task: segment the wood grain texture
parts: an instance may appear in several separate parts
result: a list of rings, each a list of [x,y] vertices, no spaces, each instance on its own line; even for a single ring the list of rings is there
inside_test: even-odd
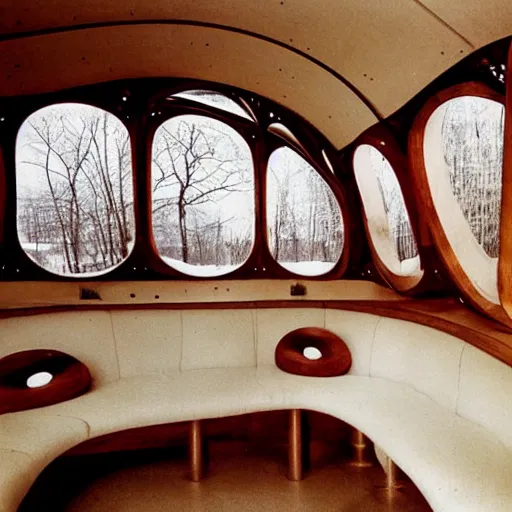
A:
[[[461,265],[448,239],[431,195],[425,162],[424,145],[425,128],[434,111],[448,100],[462,96],[475,96],[489,99],[501,103],[505,102],[503,96],[483,84],[476,82],[469,82],[451,87],[431,97],[417,115],[409,134],[409,163],[413,180],[413,185],[418,193],[420,216],[428,222],[435,244],[448,272],[464,298],[470,305],[491,318],[507,326],[512,327],[512,321],[501,305],[490,301],[479,292]]]
[[[71,356],[55,350],[30,350],[15,353],[0,359],[0,414],[19,411],[47,406],[66,401],[81,395],[89,389],[91,382],[91,376],[86,366]],[[40,372],[48,372],[54,377],[47,385],[36,388],[28,388],[26,379]]]
[[[275,364],[281,370],[292,374],[313,377],[332,377],[346,374],[350,369],[352,362],[350,351],[344,341],[338,336],[327,329],[315,327],[305,327],[288,332],[278,343],[275,350]],[[320,350],[321,356],[318,360],[310,360],[303,353],[308,346]]]
[[[503,161],[502,190],[501,217],[500,224],[500,240],[498,270],[498,290],[502,306],[509,317],[512,317],[512,147],[510,143],[512,139],[512,64],[512,44],[509,49],[507,68],[506,91],[506,109],[504,135],[504,141],[505,139]]]

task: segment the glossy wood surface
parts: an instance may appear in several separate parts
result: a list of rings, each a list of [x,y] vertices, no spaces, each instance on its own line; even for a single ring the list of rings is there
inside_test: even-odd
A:
[[[440,288],[434,277],[434,270],[438,261],[432,258],[428,258],[426,252],[421,249],[432,244],[428,230],[422,229],[416,200],[415,201],[407,164],[407,159],[399,147],[397,142],[389,130],[381,123],[370,128],[355,141],[352,146],[352,167],[355,152],[360,145],[370,145],[385,157],[393,170],[399,184],[404,199],[404,203],[410,222],[411,227],[418,249],[421,268],[413,275],[401,276],[392,272],[380,258],[369,229],[367,216],[363,204],[361,208],[366,235],[371,253],[376,269],[387,283],[398,292],[413,296],[421,294],[426,290]],[[372,173],[373,169],[364,169],[365,173]]]
[[[512,318],[512,146],[510,142],[512,138],[512,99],[512,45],[510,46],[508,58],[506,88],[506,109],[504,135],[505,142],[503,159],[502,194],[500,232],[499,262],[498,269],[498,287],[501,303],[508,316]]]
[[[491,318],[507,326],[512,327],[512,321],[500,304],[493,303],[479,292],[461,265],[448,239],[431,195],[425,162],[424,147],[425,130],[428,122],[435,110],[448,100],[462,96],[476,96],[503,103],[504,99],[502,95],[482,83],[470,82],[451,87],[432,96],[418,113],[409,134],[409,163],[412,173],[414,188],[418,195],[419,201],[420,215],[428,224],[438,251],[451,278],[459,289],[462,296],[469,304]]]
[[[53,350],[31,350],[15,353],[0,359],[0,414],[25,410],[52,405],[77,397],[87,391],[91,383],[91,375],[85,365],[69,355]],[[33,388],[28,387],[27,382],[28,378],[40,372],[48,372],[53,378],[49,383],[41,387]]]
[[[277,367],[283,371],[292,374],[313,377],[332,377],[346,374],[350,369],[352,362],[350,351],[345,343],[340,337],[326,329],[315,327],[305,327],[288,332],[278,343],[275,350],[275,362]],[[316,348],[320,353],[320,357],[315,360],[308,359],[304,353],[306,348]]]

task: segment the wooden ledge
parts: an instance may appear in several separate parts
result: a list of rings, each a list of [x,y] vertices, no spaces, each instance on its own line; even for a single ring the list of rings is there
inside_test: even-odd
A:
[[[298,282],[283,280],[227,281],[214,281],[178,282],[61,282],[0,282],[0,318],[78,310],[157,309],[185,310],[190,309],[305,308],[323,308],[356,311],[414,322],[445,332],[461,339],[512,366],[512,330],[471,310],[456,298],[428,299],[413,299],[401,296],[389,289],[364,281],[299,281],[307,289],[304,296],[290,296],[291,286]],[[101,299],[80,300],[80,287],[87,287],[98,291]]]

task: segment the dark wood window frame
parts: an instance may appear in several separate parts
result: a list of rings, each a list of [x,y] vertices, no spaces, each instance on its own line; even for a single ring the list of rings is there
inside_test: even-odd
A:
[[[404,206],[409,217],[412,232],[415,238],[420,262],[420,267],[417,272],[412,275],[398,275],[390,270],[380,257],[376,249],[368,226],[366,212],[361,198],[363,221],[367,238],[375,268],[380,275],[392,288],[401,293],[412,295],[420,294],[428,285],[432,274],[436,272],[436,268],[431,268],[432,258],[423,258],[425,243],[429,239],[421,228],[418,212],[415,207],[413,194],[405,192],[412,190],[410,178],[408,172],[407,160],[401,151],[395,139],[386,128],[379,124],[374,126],[362,134],[353,144],[350,152],[352,169],[355,175],[354,162],[354,154],[361,145],[368,145],[374,148],[387,159],[397,179],[404,202]]]
[[[0,111],[5,118],[0,127],[0,150],[4,155],[4,166],[0,157],[0,280],[100,281],[182,279],[190,280],[263,278],[284,279],[305,278],[283,268],[272,257],[268,246],[266,222],[266,174],[269,155],[280,147],[288,147],[302,156],[320,175],[334,194],[339,204],[345,228],[345,241],[340,259],[329,273],[309,278],[321,280],[338,279],[345,273],[350,257],[350,217],[343,189],[335,175],[330,171],[321,151],[327,152],[336,168],[335,150],[322,135],[299,116],[257,95],[221,85],[183,79],[139,79],[87,86],[51,94],[11,98],[4,104],[0,100]],[[99,276],[60,276],[44,269],[31,260],[21,247],[17,234],[15,145],[18,131],[25,120],[40,109],[58,103],[80,103],[103,109],[120,119],[128,131],[131,139],[135,224],[135,241],[133,249],[125,261],[112,270],[107,270]],[[153,238],[151,220],[151,155],[154,132],[161,124],[171,118],[186,114],[193,114],[212,118],[227,124],[241,135],[249,146],[254,161],[255,225],[254,242],[250,255],[243,265],[234,271],[221,276],[198,277],[182,273],[166,264],[158,254]],[[232,113],[183,98],[168,99],[175,93],[199,89],[221,93],[234,101],[255,118],[254,122]],[[301,146],[268,130],[268,125],[279,121],[296,136]]]

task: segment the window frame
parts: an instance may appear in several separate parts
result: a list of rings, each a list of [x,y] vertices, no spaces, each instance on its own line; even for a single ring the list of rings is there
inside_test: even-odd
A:
[[[290,277],[306,279],[316,279],[320,278],[329,279],[338,279],[346,272],[350,257],[350,230],[348,209],[343,191],[332,172],[325,168],[327,165],[322,156],[322,166],[318,165],[317,163],[302,145],[298,146],[291,141],[275,133],[268,132],[269,137],[275,138],[274,144],[267,144],[268,151],[264,173],[264,179],[265,185],[263,199],[263,205],[265,213],[265,223],[263,232],[266,251],[268,255],[269,264],[272,271],[279,275],[284,270],[283,278]],[[342,247],[340,256],[332,268],[326,273],[314,276],[307,276],[295,273],[282,266],[271,254],[270,243],[268,236],[267,201],[267,177],[269,165],[269,160],[272,154],[282,148],[287,148],[295,152],[301,157],[312,167],[313,171],[317,172],[323,180],[325,184],[332,192],[339,206],[343,227],[343,231],[344,241]]]
[[[461,264],[446,233],[431,195],[427,168],[425,160],[424,141],[427,125],[432,115],[440,107],[450,100],[465,96],[473,96],[495,101],[505,106],[505,97],[498,92],[481,82],[472,81],[454,85],[445,89],[430,97],[418,112],[415,117],[408,136],[409,160],[414,186],[418,194],[418,206],[421,214],[425,219],[440,256],[449,275],[461,292],[464,300],[483,313],[506,325],[510,325],[510,319],[500,304],[490,300],[478,290],[471,278]],[[498,288],[498,299],[500,293]]]
[[[259,198],[257,166],[259,151],[258,145],[250,142],[257,139],[257,125],[248,119],[244,119],[237,115],[225,112],[228,118],[224,117],[224,112],[219,109],[211,110],[206,106],[181,98],[176,98],[171,102],[158,108],[159,115],[152,116],[148,122],[145,141],[146,150],[146,166],[147,202],[148,206],[146,211],[147,223],[145,228],[149,236],[147,240],[151,248],[150,259],[150,264],[161,273],[175,277],[191,279],[211,279],[242,278],[246,277],[246,268],[257,268],[258,254],[257,246],[258,236],[257,220],[261,215],[261,207]],[[185,115],[193,115],[205,117],[226,124],[237,132],[247,144],[251,153],[253,166],[254,202],[254,231],[253,244],[248,256],[244,263],[232,271],[221,275],[207,276],[199,276],[184,273],[166,263],[160,255],[153,235],[152,206],[152,157],[153,145],[156,131],[165,123],[170,120]]]
[[[512,194],[511,190],[512,184],[512,149],[510,144],[505,142],[512,140],[512,114],[507,115],[507,112],[512,112],[512,43],[509,43],[507,61],[505,75],[506,79],[505,112],[503,168],[502,181],[502,205],[499,234],[500,238],[500,246],[498,260],[498,291],[502,306],[508,317],[512,319],[512,274],[511,270],[512,262]]]
[[[0,127],[3,131],[0,141],[0,151],[4,152],[5,201],[0,201],[0,220],[4,229],[4,251],[0,253],[0,280],[79,282],[97,281],[170,280],[287,279],[328,280],[339,279],[346,271],[351,254],[350,215],[340,177],[340,163],[336,156],[336,150],[322,134],[297,114],[253,93],[224,85],[191,79],[171,78],[143,78],[87,85],[58,92],[14,98],[0,104],[5,121]],[[114,268],[93,276],[81,275],[58,275],[39,266],[22,250],[17,231],[17,205],[15,151],[18,130],[28,117],[42,108],[62,103],[79,103],[104,110],[119,119],[128,131],[131,145],[133,201],[135,237],[133,247],[126,260]],[[243,137],[249,146],[254,163],[255,225],[253,246],[249,257],[241,267],[221,276],[195,276],[182,273],[163,262],[153,243],[151,211],[151,154],[153,137],[158,126],[168,118],[185,114],[202,115],[226,123]],[[329,273],[317,276],[306,276],[294,274],[274,262],[268,247],[266,227],[266,170],[269,156],[277,145],[289,147],[300,154],[321,176],[333,192],[339,204],[345,228],[345,241],[340,259]],[[249,112],[254,121],[220,109],[182,98],[166,99],[174,94],[195,89],[201,89],[225,95]],[[287,127],[291,125],[301,147],[294,147],[294,143],[268,132],[268,125],[280,121]],[[326,152],[335,168],[336,175],[329,171],[321,152]],[[2,169],[0,164],[0,186],[2,177]]]
[[[136,201],[135,198],[135,161],[134,146],[129,127],[121,117],[110,109],[94,104],[91,102],[71,99],[62,101],[54,102],[40,106],[27,115],[19,125],[15,133],[13,153],[16,160],[16,145],[19,131],[23,125],[32,115],[37,114],[40,110],[60,105],[72,104],[76,104],[103,111],[114,117],[126,129],[129,139],[131,162],[131,191],[133,202],[133,245],[127,256],[119,263],[104,270],[90,273],[64,274],[59,274],[43,267],[33,260],[24,249],[19,238],[17,213],[18,207],[17,180],[17,175],[16,162],[14,162],[14,175],[13,177],[16,189],[14,198],[15,208],[15,226],[14,228],[17,244],[22,254],[24,259],[28,259],[34,266],[57,279],[60,278],[76,280],[96,280],[100,279],[105,275],[110,275],[121,267],[123,267],[130,258],[135,249],[137,234]]]
[[[0,203],[0,221],[3,214],[4,241],[5,253],[0,255],[0,280],[20,280],[41,281],[45,280],[74,282],[98,280],[122,280],[128,264],[131,265],[136,247],[137,232],[139,228],[137,221],[135,151],[136,144],[133,137],[135,130],[134,118],[132,114],[133,106],[128,102],[122,101],[122,97],[131,93],[124,87],[111,83],[107,84],[94,85],[52,93],[12,99],[2,111],[4,133],[0,139],[0,152],[4,151],[4,201]],[[17,225],[17,195],[16,142],[19,131],[24,122],[32,115],[44,108],[67,103],[76,103],[103,110],[118,119],[127,130],[129,136],[132,161],[132,183],[135,239],[133,247],[127,258],[117,265],[96,275],[65,275],[57,274],[40,266],[30,258],[23,249],[19,240]]]
[[[408,172],[407,159],[400,149],[396,140],[390,132],[380,125],[375,125],[360,136],[354,142],[350,152],[351,167],[357,187],[361,205],[361,210],[365,232],[374,265],[382,279],[398,292],[413,295],[420,294],[428,287],[427,283],[433,280],[437,272],[436,260],[427,256],[425,249],[428,245],[428,238],[419,221],[419,213],[415,205],[414,192]],[[410,227],[416,242],[419,260],[419,266],[416,272],[410,275],[399,275],[392,271],[381,258],[377,250],[368,224],[366,211],[361,192],[357,183],[354,161],[356,150],[363,145],[370,145],[386,158],[394,173],[401,191],[404,207],[409,218]]]

